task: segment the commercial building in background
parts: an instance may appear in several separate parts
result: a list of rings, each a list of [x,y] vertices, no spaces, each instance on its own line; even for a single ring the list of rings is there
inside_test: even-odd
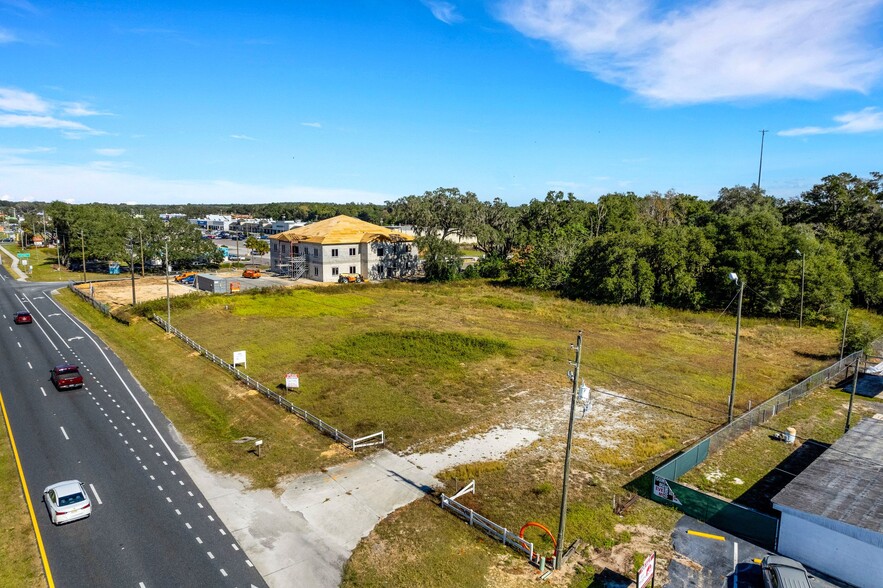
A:
[[[413,236],[351,217],[341,215],[270,236],[270,269],[296,278],[303,277],[322,282],[336,282],[346,275],[358,274],[370,281],[411,276],[418,270],[418,253]]]

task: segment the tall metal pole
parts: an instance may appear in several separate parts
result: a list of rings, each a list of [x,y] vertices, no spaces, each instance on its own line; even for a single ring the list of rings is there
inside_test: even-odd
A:
[[[82,230],[80,231],[81,241],[82,262],[83,264],[83,281],[85,282],[87,281],[86,274],[86,261],[85,257],[84,238],[84,234]]]
[[[169,270],[168,245],[168,238],[166,238],[165,243],[165,274],[167,294],[167,318],[166,331],[170,332],[171,321],[170,302]]]
[[[802,328],[803,318],[804,302],[805,280],[805,253],[801,253],[802,257],[801,285],[800,311],[799,328]]]
[[[580,377],[581,346],[582,340],[582,329],[578,333],[575,351],[575,366],[573,374],[573,379],[567,441],[565,459],[559,529],[556,550],[555,569],[561,569],[565,535],[568,483],[570,468],[571,451],[574,425],[576,400]]]
[[[845,345],[846,332],[848,321],[849,312],[849,308],[847,308],[846,311],[843,326],[841,346],[840,353],[840,360],[842,361],[844,353]]]
[[[135,284],[134,261],[134,244],[133,239],[130,239],[130,245],[129,249],[130,255],[130,265],[129,263],[131,280],[132,292],[132,301],[133,307],[136,303],[136,289]]]
[[[855,363],[852,386],[845,427],[844,433],[848,432],[850,428],[850,422],[854,399],[857,387],[858,374],[860,359],[858,356]]]
[[[761,130],[762,137],[760,155],[759,171],[758,174],[757,187],[758,193],[760,193],[761,187],[761,180],[762,166],[763,156],[764,140],[765,134],[769,130]]]
[[[141,268],[141,278],[145,277],[145,262],[144,257],[143,236],[142,229],[139,227],[138,231],[139,233],[140,250]]]
[[[740,280],[740,284],[737,317],[734,351],[732,377],[731,388],[728,406],[728,423],[733,422],[733,414],[737,372],[738,362],[738,354],[740,330],[741,318],[741,312],[744,288],[745,284],[744,280]]]

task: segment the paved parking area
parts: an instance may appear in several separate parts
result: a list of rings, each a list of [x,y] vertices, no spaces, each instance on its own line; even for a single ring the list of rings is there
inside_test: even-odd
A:
[[[701,588],[764,588],[759,564],[755,563],[755,559],[761,559],[770,552],[685,515],[678,523],[672,535],[672,544],[677,556],[668,564],[669,580],[665,587],[676,588],[690,586]],[[848,588],[848,585],[814,576],[811,581],[814,588]],[[689,534],[688,530],[723,537],[724,541]],[[738,544],[738,564],[734,567],[734,544]]]

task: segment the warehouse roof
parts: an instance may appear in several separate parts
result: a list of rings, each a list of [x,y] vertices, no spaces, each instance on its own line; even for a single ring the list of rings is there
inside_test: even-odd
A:
[[[772,499],[774,506],[782,506],[877,532],[883,532],[883,420],[868,418],[854,426]]]
[[[413,238],[401,232],[363,221],[359,219],[344,215],[340,215],[331,218],[316,222],[271,236],[270,239],[298,243],[335,244],[350,244],[383,241],[399,242],[404,241],[411,242]]]

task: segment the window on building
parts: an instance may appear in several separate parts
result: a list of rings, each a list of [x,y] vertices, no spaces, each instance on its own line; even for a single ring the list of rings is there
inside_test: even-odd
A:
[[[332,276],[336,276],[339,275],[339,268],[337,267],[332,267]]]
[[[356,273],[356,266],[350,266],[349,269],[349,273]]]
[[[405,248],[404,247],[406,253],[411,253],[411,247],[410,245],[406,245]]]
[[[349,255],[351,256],[355,256],[357,251],[355,247],[351,247],[353,248],[349,248]]]
[[[338,249],[331,249],[331,256],[333,257],[337,257],[338,255]]]
[[[318,276],[319,274],[319,268],[314,266],[313,271],[314,276]]]
[[[378,275],[382,278],[384,274],[384,267],[383,265],[379,265],[378,268]]]
[[[319,254],[319,249],[315,247],[313,251],[315,256],[318,256]]]
[[[384,248],[379,248],[378,247],[377,252],[378,257],[383,257],[384,253]]]
[[[300,255],[299,246],[295,246],[294,245],[293,250],[294,255]]]

